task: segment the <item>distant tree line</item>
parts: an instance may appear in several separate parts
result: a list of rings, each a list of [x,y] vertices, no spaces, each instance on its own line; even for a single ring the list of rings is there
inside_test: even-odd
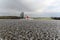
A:
[[[19,17],[17,16],[0,16],[0,19],[23,19],[24,17],[24,12],[21,12],[20,16]]]
[[[0,16],[0,19],[20,19],[20,17],[14,16]]]
[[[55,20],[60,20],[60,17],[50,17]]]

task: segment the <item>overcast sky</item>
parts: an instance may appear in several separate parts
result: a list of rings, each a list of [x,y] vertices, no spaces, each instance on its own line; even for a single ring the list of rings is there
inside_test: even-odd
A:
[[[26,15],[33,16],[48,16],[46,17],[54,16],[59,17],[60,15],[60,0],[0,0],[0,13],[1,17],[3,15],[15,15],[19,16],[20,12],[23,12],[21,11],[25,12]]]

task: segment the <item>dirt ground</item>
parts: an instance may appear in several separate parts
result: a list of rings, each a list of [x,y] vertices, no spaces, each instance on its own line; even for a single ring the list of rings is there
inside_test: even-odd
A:
[[[60,21],[58,20],[30,20],[16,19],[0,19],[0,40],[60,40]]]

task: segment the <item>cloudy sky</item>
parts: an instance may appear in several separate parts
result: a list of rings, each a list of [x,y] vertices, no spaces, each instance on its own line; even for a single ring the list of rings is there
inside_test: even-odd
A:
[[[25,12],[26,15],[33,16],[44,16],[49,17],[54,16],[59,17],[60,15],[60,0],[0,0],[0,13],[1,17],[3,15],[15,15],[19,16],[19,15],[22,11]]]

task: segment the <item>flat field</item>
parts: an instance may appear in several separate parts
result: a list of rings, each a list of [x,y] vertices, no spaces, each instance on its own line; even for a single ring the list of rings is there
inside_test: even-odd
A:
[[[39,20],[55,20],[50,17],[37,17],[39,18],[34,18],[32,19]]]
[[[17,19],[0,19],[0,39],[3,40],[60,40],[60,30],[59,32],[60,28],[60,21],[58,20],[31,20]]]

